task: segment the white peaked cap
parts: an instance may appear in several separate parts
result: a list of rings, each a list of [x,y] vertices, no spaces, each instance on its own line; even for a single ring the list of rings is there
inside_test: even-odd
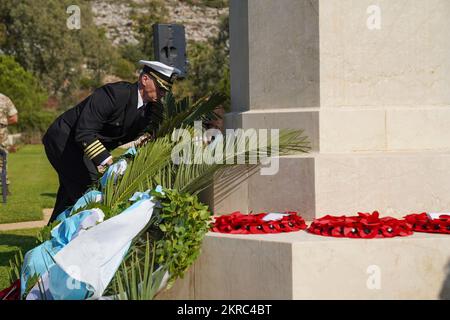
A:
[[[160,73],[169,78],[174,74],[181,74],[180,70],[174,67],[169,66],[163,63],[156,61],[154,61],[140,60],[139,63],[145,66],[147,66],[159,73]]]

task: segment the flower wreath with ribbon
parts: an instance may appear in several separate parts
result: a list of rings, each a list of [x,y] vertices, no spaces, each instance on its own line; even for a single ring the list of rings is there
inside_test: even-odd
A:
[[[389,238],[397,236],[407,236],[413,234],[411,227],[406,221],[397,219],[392,217],[379,218],[379,212],[375,211],[371,214],[358,212],[358,216],[332,216],[328,215],[314,220],[307,231],[313,234],[325,236],[355,238]]]
[[[273,233],[290,232],[294,231],[305,230],[307,226],[303,218],[297,214],[297,212],[274,213],[242,214],[239,210],[228,215],[224,215],[216,217],[212,228],[213,233],[214,232],[236,234],[254,234]]]
[[[432,218],[426,213],[422,213],[418,214],[411,214],[404,217],[407,223],[409,224],[413,231],[420,232],[433,233],[437,233],[450,234],[450,215],[446,214],[440,215],[436,218]]]

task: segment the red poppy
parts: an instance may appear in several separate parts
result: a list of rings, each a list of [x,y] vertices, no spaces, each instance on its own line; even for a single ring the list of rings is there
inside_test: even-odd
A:
[[[331,233],[330,235],[334,237],[344,237],[344,226],[339,225],[331,229]]]
[[[355,225],[349,224],[347,224],[343,229],[343,233],[345,237],[354,238],[358,237],[359,233],[358,234],[358,230]]]
[[[370,239],[371,238],[376,238],[400,236],[404,236],[412,234],[411,228],[409,226],[406,222],[390,217],[379,218],[379,211],[375,211],[372,213],[368,213],[358,212],[357,216],[348,217],[344,216],[333,216],[327,215],[319,219],[315,219],[311,225],[307,230],[309,232],[326,236]]]
[[[378,236],[379,234],[379,227],[372,227],[362,226],[364,227],[360,229],[359,233],[361,238],[374,238]]]
[[[390,237],[394,237],[396,234],[396,230],[394,226],[394,225],[387,223],[385,224],[383,224],[380,228],[381,234],[382,232],[383,237],[389,238]]]
[[[421,232],[450,234],[450,215],[442,215],[437,219],[431,219],[425,212],[420,214],[411,214],[404,217],[405,220],[412,229],[414,231]]]
[[[212,226],[212,231],[217,232],[237,234],[253,234],[270,233],[289,232],[303,230],[307,227],[304,219],[295,212],[286,212],[287,215],[282,217],[280,220],[268,221],[263,220],[267,213],[249,214],[246,215],[239,212],[233,212],[232,214],[215,217],[215,221]]]
[[[263,224],[262,227],[265,233],[275,233],[277,232],[275,227],[273,223],[271,224]]]

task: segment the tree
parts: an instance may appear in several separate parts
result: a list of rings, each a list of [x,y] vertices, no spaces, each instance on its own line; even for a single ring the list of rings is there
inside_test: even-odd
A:
[[[163,23],[167,21],[168,17],[168,12],[163,0],[145,0],[138,3],[134,2],[128,2],[132,9],[129,17],[132,19],[132,28],[138,41],[138,44],[124,44],[118,47],[120,56],[114,60],[113,69],[114,74],[125,80],[131,81],[135,81],[136,77],[136,70],[142,67],[138,63],[139,60],[144,59],[151,60],[154,58],[153,47],[153,38],[152,25],[156,23]]]
[[[156,23],[163,23],[167,21],[168,17],[168,11],[164,4],[163,0],[153,0],[151,1],[146,1],[144,5],[134,3],[133,6],[132,17],[135,21],[134,29],[137,35],[137,40],[139,41],[139,45],[140,50],[144,57],[150,59],[153,55],[153,36],[152,25]]]
[[[11,99],[18,109],[18,111],[24,111],[34,109],[41,109],[47,98],[45,91],[40,86],[38,81],[31,73],[27,71],[15,61],[13,57],[5,55],[0,55],[0,92],[6,95]]]
[[[113,52],[110,44],[103,33],[94,26],[89,1],[83,0],[77,1],[80,9],[81,29],[69,29],[66,24],[70,16],[66,11],[69,6],[73,4],[73,0],[24,0],[19,2],[12,0],[1,0],[0,5],[0,29],[3,35],[2,51],[13,56],[24,68],[37,76],[45,88],[52,94],[60,94],[69,92],[74,88],[76,88],[84,70],[83,65],[93,70],[93,76],[98,78],[110,68]]]
[[[42,133],[48,126],[55,117],[55,113],[42,109],[47,98],[45,91],[40,87],[39,82],[33,75],[22,68],[12,57],[4,55],[0,55],[0,92],[6,95],[12,100],[19,112],[20,120],[17,126],[19,130],[29,137],[36,133]]]
[[[218,35],[206,42],[196,42],[192,41],[188,43],[187,54],[189,62],[188,69],[188,75],[186,79],[177,83],[173,91],[178,95],[182,96],[186,95],[190,95],[197,99],[209,92],[217,91],[223,94],[227,97],[224,103],[225,108],[228,108],[230,101],[230,81],[229,58],[229,16],[227,15],[221,18]]]

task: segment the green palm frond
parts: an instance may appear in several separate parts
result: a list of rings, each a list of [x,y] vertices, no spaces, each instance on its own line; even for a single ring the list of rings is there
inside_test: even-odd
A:
[[[226,98],[223,94],[218,93],[214,93],[210,96],[199,99],[196,103],[192,104],[190,102],[190,98],[186,97],[178,101],[176,101],[171,93],[169,93],[166,98],[163,108],[163,120],[157,134],[158,137],[162,137],[172,133],[173,130],[179,128],[184,128],[192,125],[196,121],[200,121],[205,122],[221,118],[214,112],[225,102]]]
[[[216,110],[225,102],[226,98],[223,94],[219,93],[214,93],[209,97],[205,97],[198,100],[192,107],[188,109],[189,113],[183,121],[183,125],[191,125],[195,121],[202,120],[204,121],[217,120],[218,118],[217,114],[214,111]]]
[[[211,152],[203,153],[202,160],[199,164],[192,162],[177,164],[172,163],[172,151],[175,143],[167,136],[151,141],[144,146],[140,148],[134,160],[129,163],[129,167],[122,178],[115,185],[113,180],[108,181],[105,192],[105,204],[111,207],[130,198],[135,191],[151,189],[158,185],[193,194],[197,194],[211,184],[215,173],[222,168],[235,166],[239,157],[243,158],[246,164],[255,164],[257,159],[273,156],[274,154],[283,155],[308,151],[310,147],[306,136],[299,130],[280,130],[278,145],[271,145],[269,140],[267,146],[251,145],[245,136],[237,136],[233,144],[227,144],[225,139],[222,146]],[[194,150],[196,142],[192,140],[179,144],[182,146],[186,145],[189,150]],[[216,163],[214,159],[218,150],[222,150],[223,156],[222,163]],[[246,147],[240,150],[235,150],[240,144]]]
[[[20,276],[21,266],[23,263],[24,259],[23,254],[21,250],[18,250],[20,251],[15,254],[13,259],[9,260],[9,264],[8,273],[9,282],[12,283],[18,279],[20,279]]]
[[[216,173],[225,168],[238,168],[243,165],[246,178],[250,170],[258,168],[259,160],[267,158],[309,152],[310,143],[302,130],[280,130],[276,144],[272,145],[272,139],[266,136],[267,143],[251,143],[252,137],[236,131],[234,136],[225,136],[222,141],[220,137],[209,144],[194,139],[172,140],[174,129],[183,128],[193,137],[193,122],[197,120],[208,121],[217,117],[214,112],[223,101],[223,96],[215,94],[207,98],[203,98],[193,105],[188,97],[176,102],[172,95],[167,96],[163,112],[163,121],[156,138],[139,147],[134,159],[130,160],[125,174],[116,181],[113,177],[109,179],[104,190],[104,206],[111,208],[111,212],[120,212],[123,205],[135,192],[153,189],[157,184],[184,194],[194,195],[210,186]],[[162,244],[157,242],[168,240],[150,236],[149,229],[155,223],[151,221],[134,240],[131,248],[113,282],[113,292],[118,293],[118,299],[153,299],[166,271],[178,263],[166,258],[163,262],[155,260],[155,247]],[[194,153],[200,143],[203,161],[195,162],[192,157],[190,162],[174,163],[172,158],[175,145],[180,150],[190,150]],[[235,179],[242,179],[243,174],[238,170],[226,177],[230,183]],[[165,233],[165,227],[159,224],[159,231]],[[165,269],[157,269],[156,264],[160,262]],[[168,223],[178,226],[175,218]],[[169,217],[176,216],[177,208]],[[195,260],[196,255],[188,257]],[[222,161],[217,162],[220,154]],[[171,198],[170,207],[174,203]],[[199,250],[194,250],[198,254]]]
[[[234,144],[227,144],[224,139],[222,151],[223,159],[222,163],[214,163],[216,152],[203,153],[203,163],[199,164],[192,163],[188,164],[184,163],[176,166],[176,175],[173,183],[171,187],[182,192],[188,192],[196,194],[208,187],[212,183],[214,174],[220,169],[236,165],[238,156],[243,156],[246,164],[256,163],[256,160],[277,154],[281,156],[298,153],[308,152],[310,145],[306,137],[301,130],[281,130],[279,137],[279,141],[278,145],[271,145],[269,142],[265,148],[257,145],[252,145],[246,140],[244,136],[238,136]],[[244,151],[232,150],[229,149],[242,144],[245,145]]]
[[[155,263],[155,256],[156,252],[154,243],[147,237],[144,247],[140,250],[141,248],[137,246],[133,247],[132,251],[122,263],[112,282],[113,292],[119,293],[114,297],[119,300],[151,300],[156,296],[161,286],[166,270],[161,267],[154,271]]]
[[[134,194],[138,190],[142,191],[149,187],[149,179],[160,172],[167,164],[171,159],[171,153],[173,144],[169,139],[169,137],[163,137],[149,142],[144,146],[140,148],[134,159],[129,164],[124,176],[115,184],[112,178],[107,183],[105,190],[105,204],[110,207],[113,207],[120,202],[125,201]]]
[[[163,107],[163,111],[164,119],[170,119],[172,118],[178,114],[184,112],[189,108],[190,104],[190,98],[191,97],[187,96],[183,98],[178,101],[174,100],[176,99],[170,91],[165,98],[165,103]]]

